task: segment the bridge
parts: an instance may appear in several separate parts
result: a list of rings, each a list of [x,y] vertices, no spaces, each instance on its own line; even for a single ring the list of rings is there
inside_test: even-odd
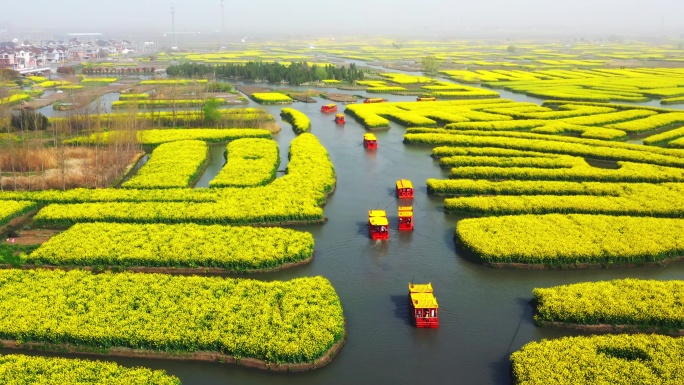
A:
[[[34,68],[20,69],[16,71],[22,75],[35,74],[48,73],[51,71],[50,67],[43,67],[41,68]]]

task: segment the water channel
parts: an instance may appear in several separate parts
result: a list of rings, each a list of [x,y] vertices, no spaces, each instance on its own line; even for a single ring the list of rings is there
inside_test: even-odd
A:
[[[430,157],[430,148],[403,145],[402,141],[405,128],[392,123],[390,130],[377,133],[379,145],[378,151],[366,151],[361,145],[364,128],[350,117],[344,126],[333,123],[333,115],[319,113],[324,99],[315,104],[295,103],[294,107],[307,114],[312,123],[312,131],[328,150],[337,172],[337,189],[324,209],[329,222],[323,225],[296,227],[314,234],[316,242],[315,257],[311,264],[276,273],[248,276],[260,280],[287,280],[298,277],[321,275],[329,279],[335,287],[343,305],[348,336],[345,346],[327,367],[304,373],[276,374],[222,364],[115,358],[111,359],[125,365],[164,369],[187,385],[250,384],[426,384],[511,384],[509,354],[531,341],[580,334],[576,332],[537,328],[533,322],[533,310],[530,303],[533,288],[580,282],[621,278],[680,279],[684,274],[684,263],[661,267],[546,271],[494,269],[473,262],[454,247],[453,234],[459,217],[443,214],[443,199],[427,196],[425,179],[448,177]],[[440,329],[415,329],[409,323],[406,285],[410,282],[432,282],[440,307]],[[398,202],[394,195],[394,182],[401,178],[411,179],[417,188],[413,202],[415,230],[411,233],[399,233],[396,228]],[[366,222],[368,209],[386,209],[393,229],[387,242],[370,241],[367,233]],[[274,137],[281,147],[282,169],[286,166],[287,148],[294,135],[288,124],[280,120],[280,106],[265,106],[284,129]],[[204,186],[224,163],[222,147],[212,150],[212,162],[197,186]],[[502,97],[525,101],[540,101],[523,95],[502,92]],[[390,101],[416,100],[412,97],[389,96]],[[364,91],[348,91],[359,95]]]

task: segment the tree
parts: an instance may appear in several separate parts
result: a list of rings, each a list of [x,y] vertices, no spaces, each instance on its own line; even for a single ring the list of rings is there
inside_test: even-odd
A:
[[[510,45],[507,47],[507,51],[510,53],[516,53],[517,51],[517,47],[514,46],[514,45]]]
[[[219,123],[221,119],[221,114],[219,110],[220,102],[216,99],[212,98],[212,99],[207,100],[204,104],[202,108],[205,123],[209,125],[213,126]]]
[[[435,56],[430,55],[425,57],[424,57],[421,62],[422,63],[424,72],[429,73],[435,73],[438,71],[440,64]]]
[[[22,109],[17,113],[12,113],[11,118],[11,125],[15,130],[20,131],[27,131],[43,130],[47,129],[48,125],[48,118],[42,114],[38,113],[33,110]]]
[[[315,80],[322,80],[327,79],[327,72],[324,67],[316,66],[314,74]]]

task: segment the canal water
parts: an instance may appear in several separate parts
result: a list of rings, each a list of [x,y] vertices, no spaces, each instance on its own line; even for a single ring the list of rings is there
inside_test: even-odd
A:
[[[684,276],[684,264],[659,267],[545,271],[497,269],[482,266],[455,248],[453,234],[459,217],[443,213],[443,199],[427,196],[425,179],[448,177],[430,156],[430,148],[404,145],[402,141],[405,128],[392,123],[390,130],[377,133],[379,149],[367,152],[362,145],[363,127],[350,117],[344,126],[333,123],[333,114],[322,114],[319,110],[325,99],[314,104],[297,103],[292,106],[305,113],[312,122],[312,131],[328,150],[337,173],[337,188],[325,207],[327,224],[295,228],[313,233],[316,242],[314,259],[310,264],[279,272],[248,276],[260,280],[287,280],[299,277],[322,275],[332,282],[341,300],[345,315],[348,338],[343,348],[327,367],[304,373],[271,373],[224,364],[117,358],[110,359],[125,365],[163,369],[181,379],[185,385],[275,384],[511,384],[509,354],[531,341],[580,334],[570,331],[537,328],[533,322],[533,310],[530,304],[533,288],[580,282],[622,278],[679,279]],[[407,284],[412,281],[417,283],[432,282],[440,308],[440,329],[415,329],[409,323]],[[395,180],[403,178],[412,180],[416,189],[413,201],[415,230],[409,234],[396,231],[398,201],[394,193]],[[391,228],[389,241],[380,242],[369,240],[366,224],[369,209],[387,209]],[[282,169],[286,166],[288,146],[294,135],[289,125],[279,118],[280,106],[266,106],[284,129],[274,136],[281,148]],[[212,163],[198,185],[205,185],[224,163],[221,147],[212,150]],[[416,100],[412,97],[390,96],[389,100]]]

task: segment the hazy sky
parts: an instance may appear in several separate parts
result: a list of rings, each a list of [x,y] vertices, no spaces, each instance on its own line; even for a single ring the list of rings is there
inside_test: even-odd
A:
[[[324,35],[395,34],[456,33],[475,30],[506,31],[541,31],[548,29],[558,32],[593,34],[619,33],[626,34],[659,34],[663,32],[679,35],[684,32],[684,23],[680,20],[684,12],[684,0],[389,0],[289,0],[285,1],[267,0],[225,1],[226,29],[229,35],[271,34],[317,34]],[[160,34],[171,30],[170,0],[2,0],[3,4],[0,16],[0,30],[57,30],[67,32],[147,31]],[[174,0],[176,31],[221,31],[220,0]]]

